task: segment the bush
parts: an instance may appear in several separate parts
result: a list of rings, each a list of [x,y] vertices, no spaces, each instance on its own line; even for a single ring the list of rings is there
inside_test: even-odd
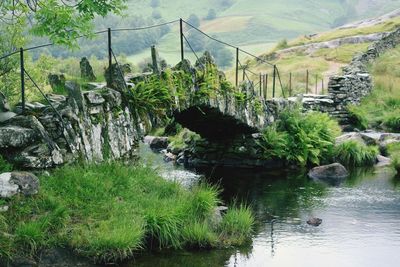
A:
[[[372,165],[375,163],[377,155],[378,155],[379,151],[378,147],[374,146],[368,146],[355,141],[347,141],[335,147],[334,154],[335,159],[344,165],[353,167],[362,166],[367,166]]]
[[[280,114],[277,122],[273,125],[264,130],[262,139],[260,145],[263,149],[266,158],[275,157],[282,158],[288,161],[302,165],[311,164],[318,164],[323,160],[328,159],[332,154],[334,145],[335,137],[339,135],[341,130],[337,122],[333,120],[326,114],[318,112],[313,112],[305,114],[301,113],[299,108],[295,107],[284,110]]]
[[[279,50],[284,49],[289,47],[288,44],[287,40],[285,39],[281,39],[283,40],[279,41],[275,48],[277,50]]]

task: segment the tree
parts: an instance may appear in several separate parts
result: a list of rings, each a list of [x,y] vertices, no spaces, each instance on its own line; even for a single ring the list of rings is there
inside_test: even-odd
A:
[[[188,24],[189,22],[192,26],[196,27],[199,27],[200,25],[200,20],[198,16],[194,14],[191,14],[188,19]]]
[[[160,0],[151,0],[150,6],[153,8],[155,8],[159,7],[160,3]]]
[[[216,62],[219,67],[226,68],[231,66],[234,58],[232,52],[226,47],[222,44],[212,41],[207,45],[206,50],[210,52],[213,57],[214,57]]]
[[[191,46],[195,52],[202,51],[203,51],[206,44],[204,36],[200,33],[193,31],[188,35],[188,37],[187,38]]]
[[[208,13],[205,19],[207,20],[211,20],[215,19],[217,15],[215,9],[209,9]]]
[[[5,24],[25,26],[28,19],[32,27],[31,32],[38,36],[47,36],[52,41],[58,44],[66,45],[71,47],[77,45],[76,39],[82,35],[89,35],[93,33],[93,26],[92,21],[97,16],[103,17],[110,13],[120,14],[124,6],[125,0],[104,0],[100,1],[96,0],[4,0],[0,6],[0,20]]]

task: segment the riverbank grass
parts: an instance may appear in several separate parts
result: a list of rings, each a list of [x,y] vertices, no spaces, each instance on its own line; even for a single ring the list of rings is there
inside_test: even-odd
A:
[[[341,144],[337,145],[334,150],[334,158],[338,161],[344,165],[352,167],[371,166],[376,162],[377,155],[379,154],[379,150],[377,146],[369,146],[360,143],[356,141],[346,141]]]
[[[177,183],[162,179],[152,169],[138,165],[128,166],[118,163],[102,163],[104,164],[83,166],[79,165],[67,166],[57,169],[48,177],[44,176],[40,177],[41,189],[39,194],[33,197],[18,196],[8,201],[9,211],[0,215],[0,258],[11,259],[15,257],[34,257],[42,248],[57,247],[67,247],[98,262],[115,262],[132,257],[136,252],[146,249],[161,249],[166,248],[179,249],[187,247],[196,248],[238,245],[249,237],[254,220],[250,210],[232,207],[219,225],[214,225],[210,219],[216,207],[220,202],[218,198],[218,190],[214,187],[202,184],[189,191]]]

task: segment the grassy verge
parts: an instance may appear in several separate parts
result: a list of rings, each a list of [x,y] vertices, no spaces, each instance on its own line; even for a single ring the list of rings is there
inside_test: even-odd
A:
[[[219,204],[218,191],[215,187],[200,185],[190,191],[182,188],[179,184],[161,179],[152,169],[140,166],[128,166],[117,163],[82,166],[66,166],[56,170],[48,177],[41,177],[41,189],[38,195],[28,199],[22,196],[18,196],[8,201],[9,211],[0,215],[0,257],[10,259],[16,256],[34,257],[41,248],[59,246],[68,247],[80,254],[99,262],[116,262],[133,256],[135,252],[145,249],[157,249],[168,248],[179,249],[187,247],[215,247],[240,244],[250,235],[253,222],[253,217],[249,209],[241,207],[231,209],[220,224],[216,225],[210,219],[215,207]]]
[[[399,176],[400,178],[400,143],[392,143],[387,146],[387,152],[389,155],[392,161],[392,166],[397,172],[397,176]]]
[[[367,126],[394,132],[400,132],[400,92],[399,88],[400,80],[400,46],[381,55],[371,67],[370,70],[374,80],[374,88],[371,94],[363,99],[360,105],[350,107],[350,112]]]

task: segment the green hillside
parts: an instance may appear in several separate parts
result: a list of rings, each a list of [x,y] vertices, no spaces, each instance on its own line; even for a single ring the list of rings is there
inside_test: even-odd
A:
[[[386,0],[310,0],[306,1],[294,0],[269,1],[251,0],[207,0],[193,1],[177,0],[173,1],[161,0],[150,1],[146,0],[129,0],[127,16],[139,16],[155,18],[165,21],[174,20],[180,17],[186,19],[193,13],[200,19],[200,28],[206,32],[220,39],[238,46],[257,54],[265,53],[273,44],[282,39],[291,39],[303,35],[326,31],[338,26],[361,19],[381,15],[400,7],[400,1]],[[160,55],[169,62],[176,63],[179,59],[179,51],[178,28],[176,24],[171,30],[156,43],[160,50]],[[149,57],[149,50],[144,50],[130,56],[129,60],[137,62]],[[207,15],[212,8],[217,16],[213,19],[207,19]],[[193,55],[188,55],[189,59],[194,59]]]

